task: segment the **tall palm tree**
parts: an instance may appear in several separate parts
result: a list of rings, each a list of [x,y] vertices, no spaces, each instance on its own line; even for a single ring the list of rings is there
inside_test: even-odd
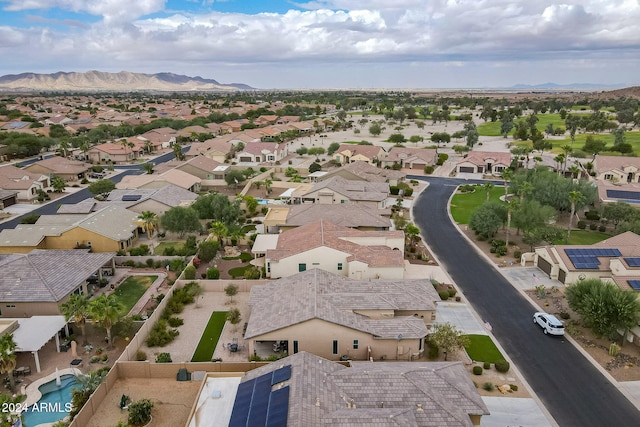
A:
[[[88,296],[84,295],[72,294],[68,300],[61,305],[61,309],[66,321],[73,319],[74,323],[80,327],[83,340],[83,345],[87,345],[86,332],[85,327],[87,319],[89,315],[89,300]]]
[[[116,322],[120,319],[122,307],[116,298],[113,294],[108,296],[104,294],[90,302],[89,308],[93,321],[98,324],[106,330],[108,344],[108,348],[113,348],[113,344],[111,334],[111,329]]]
[[[15,354],[16,344],[13,338],[13,334],[5,334],[0,337],[0,374],[7,374],[9,379],[11,392],[13,392],[15,388],[15,380],[13,374],[13,372],[16,367],[16,352]]]
[[[524,198],[533,191],[533,184],[527,181],[524,181],[521,185],[519,191],[520,203],[524,203]]]
[[[216,221],[212,224],[211,229],[211,234],[213,234],[216,238],[220,245],[221,247],[223,244],[222,239],[227,236],[227,232],[228,232],[226,225],[220,221]]]
[[[508,195],[508,188],[510,180],[514,177],[513,170],[507,168],[502,171],[501,176],[503,180],[504,184],[505,192],[505,202]]]
[[[491,190],[494,186],[495,185],[491,182],[488,181],[483,184],[483,189],[485,190],[486,194],[486,201],[488,202],[490,198],[491,192]]]
[[[143,211],[138,217],[138,219],[142,220],[145,225],[145,228],[147,232],[148,238],[150,238],[153,236],[156,225],[158,222],[158,216],[154,212],[150,211]]]
[[[566,171],[567,163],[569,156],[572,152],[573,150],[571,146],[572,145],[563,145],[561,148],[563,152],[564,156],[563,172]]]
[[[574,215],[575,215],[576,205],[584,200],[584,196],[581,192],[573,190],[569,194],[569,200],[571,204],[571,209],[568,227],[567,232],[566,243],[568,244],[570,237],[573,219]]]
[[[509,241],[510,237],[510,229],[512,213],[513,210],[516,209],[519,204],[519,200],[515,198],[512,198],[506,201],[507,207],[507,222],[505,234],[505,246],[508,250]]]

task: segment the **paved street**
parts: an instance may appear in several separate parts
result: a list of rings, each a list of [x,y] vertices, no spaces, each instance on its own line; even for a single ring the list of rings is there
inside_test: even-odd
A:
[[[457,285],[482,319],[491,323],[493,334],[516,364],[527,381],[560,426],[629,426],[640,425],[640,413],[613,384],[608,381],[573,345],[561,338],[545,336],[531,321],[531,315],[536,309],[499,272],[495,270],[459,232],[450,221],[447,211],[448,200],[458,181],[439,178],[426,178],[431,183],[414,205],[414,216],[427,243]]]

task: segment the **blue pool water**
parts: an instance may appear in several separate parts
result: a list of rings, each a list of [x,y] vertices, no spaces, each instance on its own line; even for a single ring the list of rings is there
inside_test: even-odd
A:
[[[70,403],[72,398],[71,389],[77,384],[74,375],[63,375],[61,378],[61,386],[57,385],[55,379],[40,386],[39,390],[42,394],[42,398],[35,404],[30,407],[27,411],[23,412],[24,420],[24,427],[35,427],[40,424],[45,423],[53,423],[65,417],[70,411],[71,407]]]

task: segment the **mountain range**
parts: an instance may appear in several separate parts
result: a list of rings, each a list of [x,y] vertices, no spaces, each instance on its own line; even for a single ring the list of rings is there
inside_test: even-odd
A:
[[[248,90],[254,90],[249,85],[238,83],[222,84],[215,80],[168,73],[147,74],[124,71],[113,73],[92,70],[85,72],[60,72],[49,74],[25,73],[14,75],[5,75],[0,78],[0,91],[29,92],[53,91],[102,92],[116,91],[121,92],[144,91],[153,92],[183,92],[202,91],[225,92]]]

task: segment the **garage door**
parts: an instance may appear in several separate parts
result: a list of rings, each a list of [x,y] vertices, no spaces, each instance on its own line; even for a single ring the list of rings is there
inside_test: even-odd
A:
[[[539,257],[537,266],[543,271],[548,274],[552,273],[551,272],[551,269],[552,267],[550,263],[541,257]]]
[[[460,167],[459,168],[459,172],[462,173],[475,173],[475,167],[466,166],[462,166]]]
[[[7,207],[16,204],[16,198],[17,197],[13,196],[3,200],[0,204],[0,205],[4,205],[4,207]]]
[[[558,279],[559,281],[564,284],[566,279],[566,274],[567,274],[564,270],[560,269],[559,268],[559,272]]]
[[[251,157],[240,157],[239,160],[241,162],[252,162],[253,160],[253,158]]]

